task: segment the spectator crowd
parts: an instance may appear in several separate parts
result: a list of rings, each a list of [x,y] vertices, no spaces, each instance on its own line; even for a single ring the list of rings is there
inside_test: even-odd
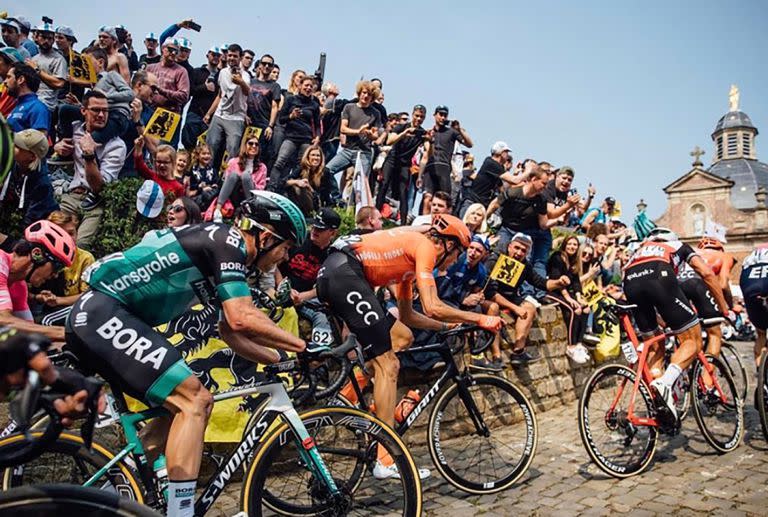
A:
[[[0,48],[0,111],[15,134],[14,164],[0,191],[0,210],[20,210],[24,225],[47,217],[75,237],[78,247],[76,263],[57,279],[31,295],[47,318],[73,303],[86,288],[79,275],[94,259],[91,250],[105,211],[104,188],[130,177],[147,179],[137,194],[136,211],[124,217],[160,218],[170,227],[231,218],[236,207],[255,190],[271,190],[291,198],[312,222],[310,239],[271,274],[276,284],[284,277],[291,279],[293,301],[302,316],[317,325],[321,315],[300,306],[313,297],[316,275],[341,227],[340,206],[355,206],[356,233],[379,230],[384,225],[429,225],[433,215],[449,212],[462,218],[474,236],[471,245],[455,264],[435,271],[440,299],[463,309],[506,315],[515,331],[513,343],[496,337],[487,355],[473,358],[474,367],[500,371],[506,363],[523,364],[537,359],[525,349],[537,306],[552,302],[561,309],[568,328],[568,357],[580,364],[590,360],[589,348],[600,340],[593,332],[594,293],[620,297],[621,271],[632,235],[620,218],[616,199],[600,195],[592,185],[582,194],[572,187],[576,171],[567,165],[554,166],[543,157],[522,159],[502,140],[474,156],[471,129],[463,127],[446,105],[385,108],[382,80],[362,80],[346,92],[318,73],[294,70],[281,85],[281,70],[272,54],[258,54],[238,42],[208,48],[204,64],[189,63],[196,23],[188,19],[143,37],[144,52],[135,48],[132,34],[123,26],[104,26],[85,36],[45,18],[36,24],[19,15],[0,20],[5,47]],[[179,116],[182,122],[162,140],[146,133],[145,128],[159,108]],[[510,257],[513,271],[503,280],[492,272],[501,256]],[[75,78],[86,59],[96,76],[91,84]],[[51,182],[64,171],[67,181],[59,195]],[[10,238],[0,246],[10,252]]]

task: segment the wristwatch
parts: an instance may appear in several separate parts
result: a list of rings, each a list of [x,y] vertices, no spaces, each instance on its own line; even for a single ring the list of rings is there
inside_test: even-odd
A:
[[[95,153],[87,154],[83,153],[82,156],[83,160],[86,161],[91,161],[96,159],[96,157]]]

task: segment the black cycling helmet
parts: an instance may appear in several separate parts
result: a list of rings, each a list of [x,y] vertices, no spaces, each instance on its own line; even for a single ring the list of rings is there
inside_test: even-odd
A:
[[[292,240],[298,247],[305,241],[307,234],[307,224],[303,214],[297,205],[282,195],[267,191],[251,190],[252,196],[241,203],[241,221],[239,225],[241,229],[247,231],[253,228],[260,231],[265,229],[263,225],[269,225],[275,229],[271,232],[283,240]]]

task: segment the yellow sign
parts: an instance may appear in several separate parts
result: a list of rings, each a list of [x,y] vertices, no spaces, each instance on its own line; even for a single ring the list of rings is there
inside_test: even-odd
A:
[[[202,133],[202,134],[198,136],[196,143],[197,147],[207,143],[206,141],[208,130],[207,130]]]
[[[96,83],[97,77],[90,55],[77,53],[70,49],[69,78],[70,82],[82,85],[92,85]]]
[[[168,142],[170,142],[181,120],[181,116],[177,114],[162,108],[157,108],[147,124],[144,132],[144,136],[150,136]]]
[[[594,306],[601,297],[603,297],[603,294],[594,280],[590,280],[588,283],[583,286],[582,291],[586,301],[589,306]]]
[[[501,254],[490,275],[490,277],[512,287],[516,287],[518,284],[525,266],[524,264],[506,255]]]
[[[230,159],[229,152],[225,150],[224,155],[223,153],[222,161],[220,167],[220,173],[222,173],[226,171],[228,165],[229,157]]]
[[[259,139],[263,129],[253,126],[248,126],[245,130],[243,136],[241,140],[241,147],[249,139],[254,138]]]

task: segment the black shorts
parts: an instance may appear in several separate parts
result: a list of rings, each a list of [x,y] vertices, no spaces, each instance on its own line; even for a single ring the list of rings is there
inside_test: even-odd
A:
[[[394,317],[383,307],[364,275],[362,264],[355,258],[341,251],[332,251],[319,270],[316,287],[319,300],[328,304],[334,314],[346,323],[363,347],[363,356],[366,361],[373,359],[392,349],[390,331],[395,321]]]
[[[422,187],[425,192],[432,194],[438,191],[443,191],[450,194],[452,190],[451,183],[451,166],[448,164],[428,164],[425,168],[422,179],[423,183]]]
[[[85,369],[100,375],[115,389],[155,406],[160,406],[179,384],[193,374],[178,350],[150,326],[128,311],[127,307],[113,298],[100,292],[91,290],[85,293],[74,305],[66,324],[66,341],[78,358]]]
[[[693,305],[697,312],[699,318],[704,319],[719,318],[723,317],[715,300],[712,294],[707,286],[701,278],[691,278],[680,282],[680,286],[684,294]],[[710,325],[719,325],[719,323]]]
[[[694,327],[698,322],[698,318],[689,301],[679,285],[674,270],[671,265],[660,261],[653,261],[633,266],[626,270],[623,285],[628,302],[639,306],[634,312],[636,324],[641,334],[646,335],[652,334],[658,327],[656,313],[660,315],[672,333],[679,333]]]
[[[741,271],[740,284],[744,301],[748,316],[752,324],[759,330],[768,330],[768,295],[768,270],[764,268],[765,264],[758,264]]]

